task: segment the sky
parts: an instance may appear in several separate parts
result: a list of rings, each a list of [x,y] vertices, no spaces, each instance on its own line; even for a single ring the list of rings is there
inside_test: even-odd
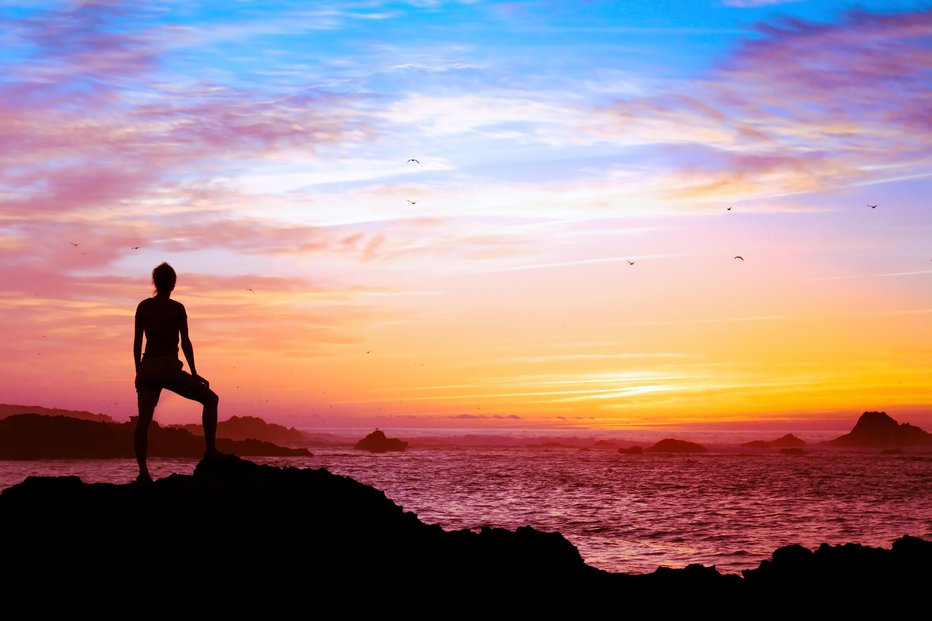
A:
[[[932,427],[932,10],[930,2],[730,0],[590,2],[407,1],[285,2],[0,2],[0,402],[91,410],[125,420],[136,412],[132,360],[133,314],[139,301],[152,294],[151,269],[166,260],[178,271],[177,298],[187,309],[198,369],[220,396],[220,418],[247,414],[301,427],[630,428],[663,426],[851,423],[865,410],[884,410],[899,420]],[[199,405],[166,393],[155,417],[163,423],[199,421]]]

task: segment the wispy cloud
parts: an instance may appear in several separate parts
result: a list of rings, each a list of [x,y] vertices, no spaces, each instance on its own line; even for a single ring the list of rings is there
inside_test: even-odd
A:
[[[722,0],[722,5],[741,8],[752,8],[764,6],[783,4],[797,2],[800,0]]]
[[[780,321],[790,319],[790,316],[782,315],[774,315],[770,316],[727,317],[717,318],[681,319],[650,321],[628,322],[628,325],[650,326],[661,325],[708,324],[742,322],[773,321]]]
[[[918,110],[932,63],[932,52],[920,42],[932,34],[932,11],[921,11],[891,15],[854,12],[838,23],[818,24],[792,19],[757,26],[761,37],[745,40],[732,57],[703,79],[672,83],[664,90],[637,98],[619,99],[611,106],[595,112],[591,131],[626,145],[657,143],[682,144],[680,155],[688,153],[687,147],[712,156],[677,167],[696,179],[684,191],[697,196],[703,192],[737,196],[818,191],[827,188],[860,183],[882,174],[872,167],[881,151],[888,164],[897,162],[902,166],[925,167],[924,160],[932,154],[928,142],[919,138],[929,129],[928,117]]]
[[[891,272],[883,273],[861,274],[851,275],[831,276],[815,277],[810,279],[815,281],[838,280],[846,280],[868,278],[882,278],[899,277],[932,274],[932,270],[920,270],[916,271]]]
[[[541,355],[531,356],[517,356],[509,359],[518,362],[542,362],[549,363],[561,361],[613,360],[665,359],[688,359],[703,358],[702,354],[696,354],[672,352],[624,352],[622,353],[585,353]]]
[[[654,254],[650,255],[635,255],[623,257],[606,257],[557,262],[525,265],[511,266],[482,271],[489,272],[501,272],[520,271],[558,268],[597,264],[626,262],[650,259],[680,257],[686,255],[682,254]]]

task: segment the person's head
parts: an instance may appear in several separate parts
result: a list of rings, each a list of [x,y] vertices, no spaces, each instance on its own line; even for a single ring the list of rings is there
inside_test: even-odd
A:
[[[152,280],[156,294],[160,293],[167,294],[172,292],[175,286],[177,278],[175,270],[165,261],[153,269],[152,276]]]

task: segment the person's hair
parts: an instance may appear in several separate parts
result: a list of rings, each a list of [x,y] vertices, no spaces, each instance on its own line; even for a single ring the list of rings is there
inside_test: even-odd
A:
[[[167,262],[163,262],[152,270],[152,281],[155,288],[155,293],[164,292],[171,292],[174,288],[176,283],[177,277],[175,270]]]

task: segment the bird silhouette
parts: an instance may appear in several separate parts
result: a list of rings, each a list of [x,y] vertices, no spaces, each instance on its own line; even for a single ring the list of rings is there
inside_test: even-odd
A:
[[[732,207],[730,206],[726,208],[726,211],[731,211],[732,209]]]
[[[744,258],[742,256],[738,255],[737,254],[734,258],[735,260],[739,260],[744,261]]]
[[[406,199],[410,204],[415,205],[417,201],[409,200],[411,199]]]
[[[420,164],[418,163],[420,163],[417,159],[413,158],[409,158],[406,163],[410,163],[412,162]]]
[[[247,291],[252,292],[254,293],[254,289],[250,288],[247,288]]]
[[[137,250],[140,249],[140,246],[136,246],[132,247],[133,250]]]
[[[79,244],[75,242],[71,241],[73,242],[69,242],[72,246],[77,247]]]
[[[627,260],[627,263],[632,266],[637,262],[635,261]]]
[[[876,204],[868,204],[867,206],[873,209],[877,208],[878,205]]]

